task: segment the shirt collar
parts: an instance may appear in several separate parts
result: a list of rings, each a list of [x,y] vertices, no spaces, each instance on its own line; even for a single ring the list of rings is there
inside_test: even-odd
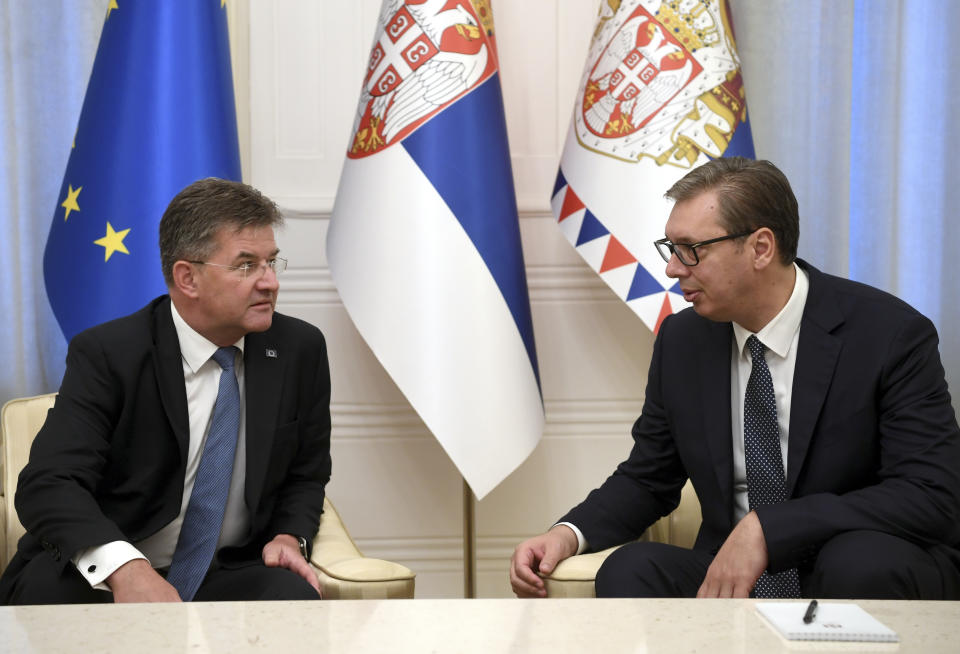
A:
[[[775,317],[756,334],[757,338],[771,351],[783,358],[787,356],[794,337],[799,329],[809,288],[809,282],[807,273],[794,263],[795,273],[795,284],[791,295],[786,304]],[[733,321],[733,327],[737,345],[739,356],[744,356],[744,350],[747,338],[753,333]]]
[[[196,374],[200,367],[208,361],[219,347],[194,330],[182,317],[171,300],[171,312],[180,347],[182,357],[192,372]],[[245,337],[241,337],[234,345],[240,350],[242,359]]]

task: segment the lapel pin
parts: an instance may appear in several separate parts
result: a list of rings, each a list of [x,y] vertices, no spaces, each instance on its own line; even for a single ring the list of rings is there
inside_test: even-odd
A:
[[[278,354],[276,349],[268,348],[265,351],[265,353],[266,357],[271,358],[278,358]]]

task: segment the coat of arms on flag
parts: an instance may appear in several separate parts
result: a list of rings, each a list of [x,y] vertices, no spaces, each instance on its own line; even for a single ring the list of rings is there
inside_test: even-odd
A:
[[[606,0],[602,5],[574,109],[574,114],[552,199],[553,210],[564,234],[611,288],[655,331],[665,316],[686,306],[651,243],[661,237],[670,208],[662,193],[691,168],[717,156],[754,156],[740,69],[726,0]]]
[[[469,1],[428,0],[420,3],[391,0],[380,15],[376,41],[371,50],[348,156],[356,158],[370,155],[400,140],[451,102],[490,77],[496,70],[496,59],[489,46],[488,31],[493,31],[489,9],[481,2],[476,9]]]

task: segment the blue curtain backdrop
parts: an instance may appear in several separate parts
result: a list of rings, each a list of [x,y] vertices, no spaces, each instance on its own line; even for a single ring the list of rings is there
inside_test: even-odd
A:
[[[952,209],[960,205],[960,176],[951,172],[949,156],[960,151],[960,77],[960,44],[952,35],[960,21],[960,3],[949,0],[731,0],[757,155],[774,161],[790,176],[801,205],[801,255],[822,269],[881,287],[900,296],[934,320],[940,333],[942,354],[955,405],[960,407],[960,342],[955,325],[960,321],[960,223]],[[0,3],[0,231],[0,251],[5,265],[0,277],[0,367],[0,400],[57,389],[66,347],[43,290],[42,254],[108,0],[40,0]]]
[[[873,285],[901,297],[934,321],[940,334],[940,349],[955,408],[960,406],[960,225],[954,208],[960,205],[960,179],[949,159],[960,151],[960,76],[960,42],[953,36],[960,21],[960,3],[950,0],[809,0],[786,2],[731,0],[758,157],[774,160],[791,179],[800,204],[801,222],[800,256],[826,271]]]
[[[5,263],[0,274],[0,356],[0,404],[13,397],[56,390],[62,374],[66,343],[45,295],[42,266],[44,247],[94,58],[108,0],[42,0],[38,2],[0,2],[0,234],[0,257]]]

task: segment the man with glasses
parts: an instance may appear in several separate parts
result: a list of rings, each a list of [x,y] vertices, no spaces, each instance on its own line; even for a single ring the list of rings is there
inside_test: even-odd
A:
[[[511,583],[518,596],[544,596],[544,585],[536,572],[549,573],[562,558],[627,542],[606,560],[596,578],[597,596],[668,597],[803,597],[960,599],[960,436],[939,356],[937,333],[931,322],[896,297],[867,286],[824,274],[796,257],[799,232],[798,205],[786,177],[769,162],[732,158],[714,160],[691,171],[665,194],[674,204],[662,239],[654,243],[692,308],[663,320],[654,348],[642,414],[633,427],[634,446],[629,456],[605,482],[547,532],[519,544],[511,560]],[[703,521],[693,549],[635,541],[649,525],[675,508],[688,477],[700,499]]]
[[[273,229],[283,221],[275,204],[246,184],[211,178],[190,184],[171,201],[159,225],[161,267],[169,291],[135,314],[87,330],[72,339],[58,399],[32,446],[30,458],[19,479],[15,506],[27,532],[0,581],[0,603],[13,604],[203,600],[319,599],[318,581],[308,562],[310,545],[318,527],[330,470],[329,370],[324,336],[312,325],[274,312],[280,275],[287,263],[279,257]]]

